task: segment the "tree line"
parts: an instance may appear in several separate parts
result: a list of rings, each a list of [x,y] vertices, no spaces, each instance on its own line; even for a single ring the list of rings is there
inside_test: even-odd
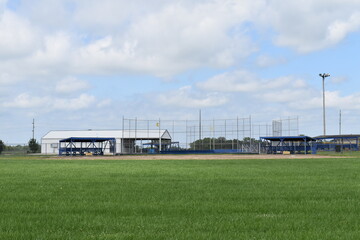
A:
[[[1,139],[0,142],[0,154],[4,152],[5,151],[11,153],[37,153],[41,152],[41,147],[39,143],[38,143],[36,139],[32,138],[33,139],[30,139],[27,145],[25,145],[7,146]]]

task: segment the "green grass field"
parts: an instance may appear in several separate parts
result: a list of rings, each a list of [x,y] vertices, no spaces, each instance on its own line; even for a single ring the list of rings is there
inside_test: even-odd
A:
[[[268,160],[169,161],[53,160],[31,158],[9,158],[2,156],[0,160],[0,239],[48,240],[117,239],[276,239],[360,239],[360,158],[338,159]]]

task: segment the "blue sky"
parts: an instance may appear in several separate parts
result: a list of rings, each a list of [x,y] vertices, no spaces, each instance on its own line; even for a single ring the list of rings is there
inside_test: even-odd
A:
[[[252,116],[254,122],[271,124],[271,120],[293,116],[299,116],[299,132],[312,136],[322,134],[322,93],[320,73],[330,72],[331,77],[326,79],[327,134],[338,134],[339,111],[342,110],[343,133],[360,134],[360,97],[358,76],[360,45],[360,2],[356,0],[310,0],[298,1],[264,0],[180,0],[176,1],[160,0],[149,1],[137,0],[130,1],[120,0],[34,0],[30,1],[14,0],[0,0],[0,138],[6,143],[25,143],[31,138],[33,117],[36,123],[35,135],[38,140],[50,130],[69,129],[120,129],[123,117],[146,119],[197,119],[200,108],[204,118],[231,118]]]

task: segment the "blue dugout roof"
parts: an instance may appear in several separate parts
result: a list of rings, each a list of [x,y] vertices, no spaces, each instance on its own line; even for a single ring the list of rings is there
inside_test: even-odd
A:
[[[80,137],[72,137],[64,139],[63,139],[58,142],[100,142],[111,141],[115,141],[115,138],[102,138],[86,137],[88,138]]]
[[[314,138],[318,140],[327,139],[356,139],[360,138],[360,134],[346,134],[344,135],[325,135],[325,136],[323,135],[315,137]]]
[[[277,137],[260,137],[261,140],[276,141],[303,141],[305,142],[316,141],[316,139],[308,136],[279,136]]]

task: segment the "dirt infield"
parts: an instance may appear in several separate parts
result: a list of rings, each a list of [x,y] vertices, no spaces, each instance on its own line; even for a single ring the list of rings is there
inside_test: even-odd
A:
[[[298,154],[300,155],[285,155],[277,154],[279,155],[255,154],[167,154],[159,155],[130,155],[108,156],[55,156],[54,156],[49,159],[55,159],[88,160],[150,160],[220,160],[253,159],[308,159],[331,158],[342,158],[344,157],[338,156],[314,155],[310,154],[306,155]]]

